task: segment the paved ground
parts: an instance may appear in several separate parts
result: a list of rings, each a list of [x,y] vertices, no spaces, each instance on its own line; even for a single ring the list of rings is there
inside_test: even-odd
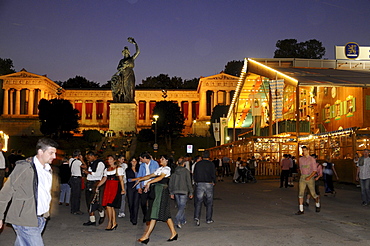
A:
[[[233,184],[230,177],[223,182],[217,184],[215,188],[214,215],[215,223],[209,225],[205,223],[205,210],[202,211],[201,225],[198,227],[194,225],[192,220],[193,208],[193,201],[188,202],[187,216],[188,222],[182,229],[178,229],[179,239],[173,242],[165,242],[171,235],[165,223],[159,222],[151,236],[149,245],[196,245],[203,246],[266,245],[334,245],[358,246],[370,245],[370,207],[361,207],[360,190],[353,185],[336,184],[337,192],[337,197],[322,197],[322,210],[319,214],[314,211],[313,200],[304,215],[298,216],[293,214],[298,211],[297,200],[297,185],[293,188],[278,188],[279,180],[260,180],[255,184]],[[52,218],[48,223],[43,237],[46,245],[60,246],[79,245],[94,246],[141,245],[135,241],[142,235],[144,227],[141,223],[136,226],[131,225],[127,217],[118,220],[118,230],[109,232],[105,231],[106,223],[95,227],[85,227],[81,224],[89,219],[87,215],[78,216],[69,214],[69,207],[57,205],[58,191],[53,191],[54,198],[52,204]],[[15,237],[13,230],[8,225],[0,235],[0,245],[13,245]],[[174,207],[172,215],[176,214]],[[86,211],[85,206],[81,208]]]

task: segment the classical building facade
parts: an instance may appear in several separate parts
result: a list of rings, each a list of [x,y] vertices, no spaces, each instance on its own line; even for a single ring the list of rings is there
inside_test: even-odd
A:
[[[110,110],[110,103],[112,100],[112,91],[108,88],[74,89],[64,89],[44,75],[40,75],[28,72],[24,69],[16,73],[0,76],[0,80],[2,80],[2,92],[0,95],[0,100],[2,111],[0,124],[0,128],[10,135],[29,135],[31,134],[40,135],[38,115],[38,102],[42,99],[48,99],[59,98],[69,100],[72,104],[79,112],[79,116],[80,130],[88,129],[109,130]],[[150,89],[137,89],[135,95],[135,101],[137,105],[137,130],[150,128],[153,120],[153,109],[157,101],[165,100],[176,102],[180,108],[185,118],[185,127],[184,134],[190,134],[205,135],[205,130],[209,128],[206,123],[210,120],[213,107],[217,105],[229,105],[239,78],[224,73],[220,73],[212,76],[200,78],[198,88],[193,90],[183,89],[172,90]]]

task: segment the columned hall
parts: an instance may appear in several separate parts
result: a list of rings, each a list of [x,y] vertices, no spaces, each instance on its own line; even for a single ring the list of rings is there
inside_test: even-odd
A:
[[[3,81],[2,87],[3,91],[2,98],[0,98],[2,112],[0,125],[3,129],[10,128],[9,135],[19,135],[40,134],[39,130],[38,113],[38,104],[41,99],[47,99],[62,98],[70,101],[75,109],[79,110],[79,117],[80,131],[86,129],[109,130],[110,108],[110,103],[113,99],[111,89],[107,88],[63,89],[57,84],[44,75],[39,75],[28,72],[22,68],[22,71],[16,73],[0,76]],[[185,119],[185,126],[184,135],[188,134],[205,135],[209,126],[206,124],[210,121],[213,109],[216,105],[230,105],[238,81],[238,77],[233,76],[223,73],[205,77],[201,77],[197,89],[170,89],[166,90],[158,89],[136,89],[135,96],[135,102],[137,106],[137,119],[136,117],[137,130],[151,128],[153,117],[153,110],[157,102],[162,100],[173,101],[177,103]]]

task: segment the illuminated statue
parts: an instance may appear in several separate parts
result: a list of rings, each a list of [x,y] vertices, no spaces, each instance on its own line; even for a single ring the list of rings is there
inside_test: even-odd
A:
[[[113,102],[134,102],[135,79],[134,70],[133,71],[134,66],[134,62],[140,52],[138,45],[132,37],[128,37],[128,42],[134,44],[136,48],[136,53],[132,56],[130,56],[130,52],[127,46],[122,51],[123,59],[120,60],[117,68],[117,72],[112,76],[111,81],[111,86],[113,97]]]

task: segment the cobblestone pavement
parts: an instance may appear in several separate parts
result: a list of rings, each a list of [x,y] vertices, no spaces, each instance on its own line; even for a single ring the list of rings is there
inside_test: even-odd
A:
[[[205,224],[205,209],[202,210],[201,223],[199,227],[193,223],[193,201],[188,201],[187,216],[187,223],[182,229],[178,229],[179,239],[173,242],[165,241],[170,237],[170,233],[165,223],[159,221],[153,232],[148,245],[190,245],[209,246],[260,245],[337,245],[355,246],[370,245],[370,207],[361,207],[360,189],[354,185],[342,184],[336,184],[337,196],[322,196],[322,207],[320,213],[316,213],[313,200],[308,208],[305,208],[305,214],[298,216],[293,214],[298,211],[297,198],[298,189],[296,182],[293,188],[279,188],[279,180],[260,180],[256,183],[234,184],[229,176],[225,181],[216,184],[215,191],[213,224]],[[89,220],[87,214],[81,215],[73,215],[69,213],[69,207],[58,205],[58,185],[53,185],[52,217],[47,225],[43,236],[45,245],[62,246],[75,246],[84,245],[95,246],[140,245],[136,240],[141,236],[144,230],[144,225],[140,223],[135,226],[131,225],[128,217],[118,219],[118,229],[114,231],[105,231],[107,220],[102,225],[86,227],[81,224]],[[0,235],[0,245],[14,245],[15,234],[11,226],[6,226]],[[83,201],[80,208],[86,213],[86,208]],[[174,217],[176,209],[173,205],[172,216]],[[142,221],[141,211],[139,221]],[[321,187],[322,194],[324,189]]]

